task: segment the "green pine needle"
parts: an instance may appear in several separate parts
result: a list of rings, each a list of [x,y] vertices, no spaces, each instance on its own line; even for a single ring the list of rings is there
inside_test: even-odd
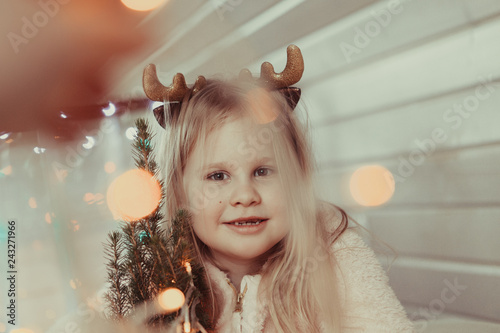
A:
[[[161,210],[166,197],[163,191],[163,183],[159,182],[162,189],[162,196],[159,207],[147,217],[137,221],[122,223],[119,231],[114,231],[108,234],[108,241],[105,245],[105,257],[108,261],[107,265],[109,289],[105,296],[110,317],[115,320],[119,320],[133,314],[135,307],[144,302],[155,299],[160,292],[167,288],[175,287],[186,293],[192,281],[196,288],[190,300],[186,300],[189,304],[201,302],[196,308],[199,321],[203,327],[209,328],[213,327],[212,319],[207,316],[203,308],[207,308],[206,302],[201,295],[208,295],[208,289],[205,279],[205,274],[202,263],[195,250],[193,234],[190,224],[190,217],[187,211],[180,209],[168,224]],[[158,177],[158,167],[154,158],[153,134],[150,130],[147,120],[140,118],[135,122],[138,132],[132,146],[134,159],[137,168],[145,170]],[[159,314],[147,320],[151,328],[158,328],[175,320],[179,313],[174,313],[167,315]],[[185,262],[189,262],[192,268],[192,277],[186,272]],[[168,226],[165,230],[164,225]]]

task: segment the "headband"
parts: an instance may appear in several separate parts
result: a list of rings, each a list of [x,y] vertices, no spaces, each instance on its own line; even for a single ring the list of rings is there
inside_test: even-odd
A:
[[[287,62],[284,70],[280,73],[275,73],[273,65],[268,62],[264,62],[261,66],[261,73],[259,78],[254,79],[251,73],[248,69],[242,69],[239,74],[239,79],[243,81],[255,81],[270,90],[277,90],[284,96],[288,104],[293,111],[301,97],[301,89],[296,87],[290,87],[301,79],[304,69],[304,64],[302,55],[300,49],[294,45],[289,45],[287,49]],[[155,64],[150,64],[144,69],[143,78],[143,87],[147,97],[151,100],[168,103],[169,107],[173,110],[180,109],[181,104],[185,96],[190,92],[190,98],[196,94],[205,87],[207,81],[204,76],[198,76],[192,88],[188,88],[183,74],[178,73],[174,76],[172,85],[166,87],[160,82],[157,75]],[[164,110],[165,105],[161,105],[153,110],[155,117],[160,125],[165,128],[166,124]]]

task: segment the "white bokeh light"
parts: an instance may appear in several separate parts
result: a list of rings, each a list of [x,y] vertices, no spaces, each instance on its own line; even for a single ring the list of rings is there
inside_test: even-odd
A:
[[[112,116],[116,111],[116,107],[113,103],[109,102],[108,106],[106,108],[102,109],[102,111],[106,117]]]
[[[95,144],[95,140],[94,138],[90,136],[86,136],[87,142],[81,145],[86,149],[89,149],[93,148]]]
[[[41,154],[45,152],[46,150],[46,148],[38,147],[34,147],[34,149],[33,149],[36,154]]]
[[[137,128],[133,127],[129,127],[126,131],[125,133],[127,138],[130,140],[134,140],[137,135]]]

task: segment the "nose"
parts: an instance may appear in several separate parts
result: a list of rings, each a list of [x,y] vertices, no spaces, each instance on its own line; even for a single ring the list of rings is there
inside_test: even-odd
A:
[[[250,206],[258,204],[262,201],[259,193],[254,184],[249,182],[242,184],[236,184],[231,195],[230,201],[232,206],[236,206],[240,205],[245,206]]]

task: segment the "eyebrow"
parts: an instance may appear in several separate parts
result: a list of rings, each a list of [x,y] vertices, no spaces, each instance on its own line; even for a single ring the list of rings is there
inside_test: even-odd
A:
[[[216,162],[205,165],[201,168],[201,170],[205,170],[215,168],[229,169],[234,163],[233,163],[229,161],[224,161],[222,162]],[[254,163],[258,164],[262,164],[270,162],[275,160],[269,157],[264,157],[262,158],[261,158]]]

